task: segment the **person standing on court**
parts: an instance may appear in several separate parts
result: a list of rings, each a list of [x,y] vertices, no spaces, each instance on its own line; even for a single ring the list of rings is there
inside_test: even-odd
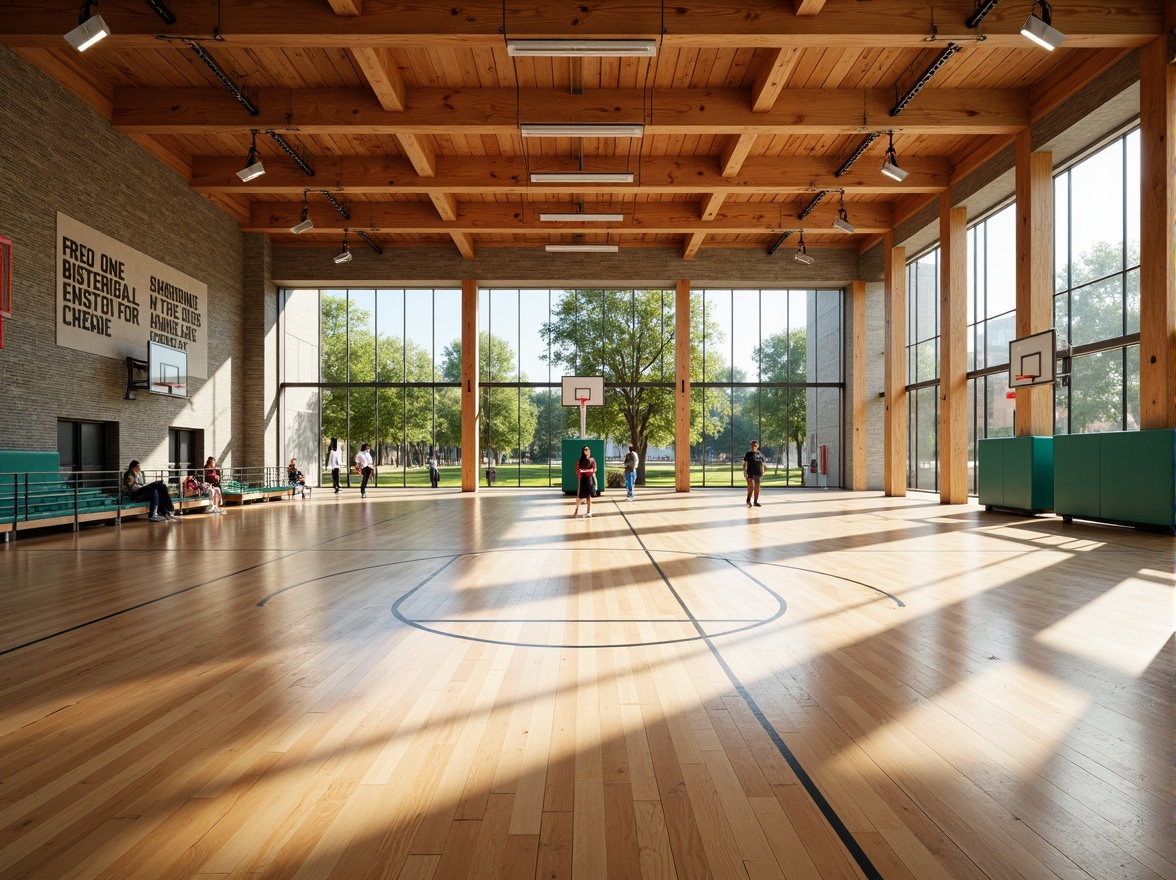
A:
[[[366,498],[366,489],[369,482],[374,473],[373,459],[370,450],[370,444],[364,443],[355,457],[355,470],[362,477],[361,484],[361,498]]]
[[[759,450],[759,442],[753,439],[750,444],[750,450],[745,454],[743,462],[743,473],[747,483],[747,489],[746,502],[748,507],[757,507],[761,506],[759,502],[760,486],[765,466],[765,460],[763,455]]]
[[[634,500],[634,488],[637,466],[638,468],[639,459],[634,445],[629,444],[628,452],[624,459],[624,474],[628,500]]]
[[[578,478],[578,486],[576,506],[573,516],[578,516],[581,501],[587,499],[586,517],[592,517],[592,498],[597,467],[595,460],[591,456],[589,446],[584,446],[581,456],[576,463],[576,474]]]
[[[439,485],[439,469],[436,455],[435,453],[430,455],[428,462],[428,467],[431,486],[436,489]]]
[[[336,494],[340,492],[340,470],[343,465],[343,461],[341,453],[338,447],[338,439],[332,438],[328,456],[328,466],[331,470],[333,489]]]

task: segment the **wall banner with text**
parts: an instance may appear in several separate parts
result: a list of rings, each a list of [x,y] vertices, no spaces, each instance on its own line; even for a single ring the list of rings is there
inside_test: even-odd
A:
[[[58,212],[57,217],[57,345],[121,360],[127,356],[146,360],[149,340],[188,352],[188,375],[207,379],[207,289],[206,285]]]

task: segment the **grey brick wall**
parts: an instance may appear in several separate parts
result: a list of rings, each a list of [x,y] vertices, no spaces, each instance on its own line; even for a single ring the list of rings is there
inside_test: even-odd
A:
[[[203,430],[205,454],[214,454],[229,464],[235,463],[242,410],[235,403],[242,348],[242,236],[236,223],[215,206],[189,191],[186,181],[111,127],[108,121],[9,50],[0,45],[0,81],[5,82],[5,98],[0,103],[0,232],[13,239],[13,317],[5,322],[5,345],[0,351],[0,448],[56,450],[58,418],[111,422],[109,453],[112,466],[123,466],[133,456],[149,467],[166,466],[168,427]],[[187,402],[139,391],[137,400],[125,401],[126,362],[59,347],[56,343],[56,215],[59,211],[208,285],[209,378],[191,380]]]

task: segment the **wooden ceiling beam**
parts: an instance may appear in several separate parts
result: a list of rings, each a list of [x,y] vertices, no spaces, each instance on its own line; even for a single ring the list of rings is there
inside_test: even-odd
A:
[[[352,57],[364,75],[384,110],[398,113],[405,109],[405,84],[391,55],[391,50],[384,48],[369,49],[363,48],[351,49]]]
[[[713,220],[718,213],[726,198],[726,194],[710,192],[712,193],[704,193],[701,198],[699,215],[701,220],[706,221]]]
[[[696,233],[759,234],[786,229],[805,229],[809,234],[826,230],[832,233],[832,222],[837,216],[837,204],[833,202],[819,206],[801,222],[797,216],[809,199],[779,204],[728,205],[710,221],[700,221],[697,203],[681,202],[643,204],[637,212],[625,212],[622,221],[549,223],[538,220],[541,211],[568,212],[568,204],[461,204],[455,221],[441,220],[430,203],[372,203],[366,207],[363,229],[376,233],[514,234],[523,232],[562,233],[639,233],[692,234]],[[242,231],[284,235],[300,219],[300,202],[274,203],[254,202],[250,221]],[[884,232],[891,228],[891,209],[888,203],[857,203],[851,206],[849,216],[859,233]],[[356,222],[323,212],[315,215],[315,228],[301,234],[300,239],[336,234]]]
[[[766,112],[772,109],[781,91],[796,65],[801,50],[797,47],[772,49],[752,88],[752,112]]]
[[[436,174],[436,165],[437,157],[434,150],[424,142],[423,138],[415,134],[402,132],[397,135],[402,150],[411,163],[417,175],[424,178],[434,178]]]
[[[1012,134],[1029,123],[1029,92],[1025,89],[925,89],[897,118],[888,115],[895,102],[893,89],[788,89],[772,111],[752,112],[748,90],[662,89],[647,97],[637,89],[592,90],[579,97],[557,90],[471,89],[410,89],[405,112],[386,112],[371,91],[351,89],[260,90],[256,100],[260,116],[249,116],[225,89],[116,89],[114,93],[113,126],[125,133],[192,135],[242,134],[252,128],[288,130],[320,135],[407,134],[518,136],[518,121],[549,123],[634,123],[646,118],[649,104],[658,108],[653,120],[646,122],[645,135],[858,134],[883,127],[899,134]]]
[[[472,237],[462,232],[450,232],[450,236],[459,251],[465,259],[473,259],[475,255],[475,250]]]
[[[362,15],[362,0],[328,0],[332,9],[337,16],[352,17],[357,17]]]
[[[509,32],[516,37],[563,37],[573,31],[578,38],[659,37],[664,46],[674,48],[801,47],[816,45],[862,48],[924,48],[932,27],[930,7],[921,0],[822,3],[818,0],[799,0],[800,7],[777,0],[683,2],[663,24],[661,0],[638,0],[592,9],[591,14],[569,19],[567,0],[540,0],[509,9]],[[385,48],[502,49],[503,8],[500,0],[465,0],[455,15],[452,5],[423,0],[370,7],[363,15],[340,16],[323,0],[225,0],[217,4],[189,4],[178,12],[179,22],[167,29],[141,0],[103,0],[101,11],[113,32],[98,51],[141,48],[183,48],[180,44],[160,43],[155,34],[217,34],[222,41],[246,48]],[[1164,32],[1164,0],[1068,0],[1054,22],[1067,34],[1067,47],[1140,46]],[[62,35],[77,22],[77,0],[0,0],[0,41],[10,46],[60,48]],[[1005,2],[992,11],[983,23],[987,47],[1025,47],[1019,31],[1027,10],[1024,5]],[[975,36],[963,24],[974,10],[974,0],[938,0],[933,11],[940,39]],[[820,15],[796,13],[800,10],[820,10]],[[333,0],[338,3],[359,4],[358,0]]]
[[[796,16],[814,16],[819,14],[825,5],[826,0],[794,0],[794,11]]]
[[[696,255],[706,237],[706,233],[700,232],[689,235],[685,241],[683,249],[683,254],[682,258],[685,260],[692,260]]]
[[[728,138],[720,160],[720,174],[727,178],[738,176],[739,171],[754,145],[757,135],[748,133]]]
[[[576,191],[588,195],[614,193],[650,195],[694,193],[737,194],[811,193],[818,190],[845,189],[848,196],[943,191],[950,183],[949,157],[903,156],[902,166],[909,176],[900,184],[880,174],[881,152],[876,155],[868,153],[842,178],[833,177],[840,158],[780,157],[752,157],[743,162],[740,177],[723,177],[713,157],[644,157],[634,169],[637,181],[633,186],[606,184],[575,184]],[[568,184],[530,183],[523,157],[437,157],[435,178],[420,177],[406,157],[363,157],[315,158],[317,184],[350,193],[430,195],[435,192],[487,195],[516,194],[553,195],[568,193]],[[236,176],[242,164],[240,156],[222,157],[194,156],[191,186],[195,191],[258,195],[271,194],[300,195],[309,180],[286,156],[265,156],[266,174],[245,184]],[[530,170],[552,170],[568,165],[536,166],[533,158]]]
[[[451,193],[435,192],[430,192],[429,195],[441,219],[454,222],[457,218],[457,200],[455,195]]]

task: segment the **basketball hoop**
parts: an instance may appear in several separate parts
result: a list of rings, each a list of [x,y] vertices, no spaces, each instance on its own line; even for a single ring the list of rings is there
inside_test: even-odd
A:
[[[1033,374],[1019,374],[1014,377],[1018,381],[1026,381],[1031,380],[1037,378],[1037,376]]]

